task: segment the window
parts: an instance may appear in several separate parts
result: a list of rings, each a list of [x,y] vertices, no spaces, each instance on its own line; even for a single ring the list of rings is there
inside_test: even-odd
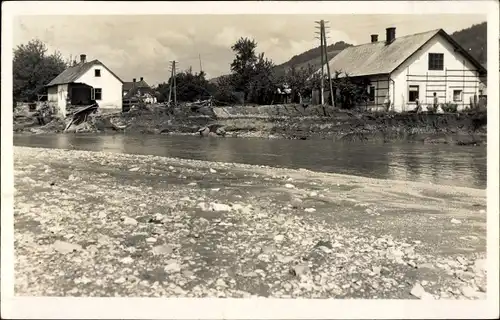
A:
[[[93,88],[91,91],[91,100],[102,100],[102,89],[100,88]]]
[[[101,77],[101,71],[102,70],[98,69],[93,70],[95,71],[95,77]]]
[[[444,68],[444,54],[440,53],[429,53],[428,60],[429,66],[428,64],[428,69],[431,70],[443,70]]]
[[[369,101],[375,101],[375,86],[370,86],[369,89]]]
[[[462,101],[462,90],[453,90],[453,100],[454,102],[458,102]]]
[[[419,97],[419,86],[417,85],[410,85],[409,88],[409,102],[416,102]]]

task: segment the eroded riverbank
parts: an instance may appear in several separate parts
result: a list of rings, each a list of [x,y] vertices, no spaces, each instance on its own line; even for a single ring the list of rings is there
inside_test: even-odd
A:
[[[485,298],[486,190],[396,181],[390,181],[306,171],[135,155],[15,147],[15,223],[16,277],[16,295],[246,297],[255,295],[271,297],[396,298]]]
[[[237,137],[275,138],[308,140],[313,139],[323,139],[339,141],[416,141],[433,144],[478,145],[486,143],[486,134],[487,116],[486,111],[474,110],[465,112],[440,114],[406,112],[402,113],[372,112],[343,110],[325,106],[277,105],[267,106],[204,107],[195,110],[187,107],[173,109],[168,112],[162,107],[91,117],[89,121],[71,128],[71,132],[126,132],[130,134],[160,134],[195,135],[199,129],[208,126],[215,135],[216,129],[222,127],[228,136]],[[15,132],[46,133],[63,132],[69,120],[56,120],[44,126],[37,126],[33,119],[21,117],[14,124]]]

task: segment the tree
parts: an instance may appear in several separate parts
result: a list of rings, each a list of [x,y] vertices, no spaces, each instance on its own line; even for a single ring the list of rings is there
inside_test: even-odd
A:
[[[182,102],[193,102],[197,100],[204,100],[210,98],[216,91],[215,85],[209,83],[206,79],[206,74],[202,71],[198,73],[193,73],[191,67],[190,69],[177,73],[175,78],[176,80],[176,87],[177,101]],[[170,78],[167,83],[160,83],[155,89],[158,94],[157,98],[160,103],[168,100],[170,88],[170,84],[174,79]]]
[[[232,91],[236,91],[243,92],[245,102],[261,104],[267,104],[272,102],[277,85],[276,76],[274,72],[275,66],[271,59],[266,58],[264,53],[256,53],[257,43],[255,40],[247,38],[240,38],[231,48],[236,54],[235,58],[231,64],[231,69],[232,73],[231,77],[224,80],[226,85],[232,84]],[[225,87],[226,91],[230,88]]]
[[[233,82],[234,87],[235,85],[235,90],[239,91],[243,91],[245,94],[245,101],[247,100],[249,92],[248,91],[248,85],[251,79],[254,75],[255,66],[258,60],[256,53],[257,44],[255,40],[241,37],[231,48],[235,53],[237,55],[231,64],[231,70],[235,76],[234,75]]]
[[[24,44],[20,45],[14,50],[13,67],[13,95],[14,101],[33,101],[37,99],[37,94],[45,93],[45,86],[58,75],[67,68],[67,64],[64,60],[59,52],[55,52],[49,55],[47,53],[48,49],[42,41],[36,39]]]
[[[259,54],[259,55],[251,73],[250,79],[246,88],[248,93],[248,101],[259,104],[268,104],[272,101],[277,88],[277,80],[274,73],[274,63],[270,60],[264,57],[264,53]]]
[[[235,92],[235,86],[234,84],[235,80],[235,75],[233,74],[228,75],[220,76],[217,80],[215,87],[214,99],[218,102],[221,102],[225,104],[229,104],[240,103],[244,102],[240,96]]]
[[[292,102],[299,102],[299,96],[306,96],[310,94],[313,88],[317,88],[320,82],[317,74],[314,73],[315,69],[313,65],[309,64],[305,67],[297,68],[294,64],[288,69],[283,77],[283,81],[287,83],[292,91]],[[313,85],[317,84],[317,86]]]
[[[158,102],[165,102],[168,100],[169,90],[169,84],[164,82],[159,84],[154,88],[153,89],[156,93],[156,97]]]
[[[369,82],[366,82],[369,80],[362,80],[356,81],[347,74],[340,78],[342,72],[336,71],[334,77],[334,83],[333,88],[335,92],[338,92],[338,95],[335,100],[337,105],[344,109],[352,109],[360,103],[367,101],[368,97],[367,88]]]

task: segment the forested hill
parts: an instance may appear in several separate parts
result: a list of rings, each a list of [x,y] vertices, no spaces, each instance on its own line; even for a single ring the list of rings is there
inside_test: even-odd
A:
[[[287,69],[293,66],[297,68],[306,67],[309,63],[316,68],[320,68],[321,64],[321,53],[319,45],[318,47],[311,49],[300,54],[294,56],[288,61],[284,63],[277,66],[276,69]],[[343,42],[345,41],[340,41],[327,46],[327,55],[330,60],[344,49],[353,45]]]
[[[482,64],[486,64],[487,60],[487,22],[482,22],[484,23],[474,25],[470,27],[453,33],[452,36],[464,49],[469,51],[470,54]]]

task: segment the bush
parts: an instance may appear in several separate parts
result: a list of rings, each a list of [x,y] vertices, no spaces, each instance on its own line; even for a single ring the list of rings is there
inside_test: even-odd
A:
[[[452,113],[456,113],[458,108],[457,104],[449,102],[446,103],[441,105],[442,110],[445,112]]]
[[[430,104],[428,105],[427,106],[427,111],[432,113],[436,113],[437,111],[438,105]]]

